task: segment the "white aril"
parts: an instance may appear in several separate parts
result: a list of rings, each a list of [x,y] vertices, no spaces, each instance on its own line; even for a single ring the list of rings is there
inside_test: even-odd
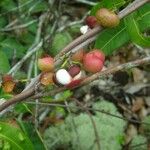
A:
[[[81,33],[84,34],[88,31],[89,27],[86,25],[85,25],[81,27],[80,30]]]
[[[72,81],[72,78],[68,72],[64,69],[61,69],[57,71],[55,75],[56,77],[57,82],[63,85],[67,85],[68,84]]]

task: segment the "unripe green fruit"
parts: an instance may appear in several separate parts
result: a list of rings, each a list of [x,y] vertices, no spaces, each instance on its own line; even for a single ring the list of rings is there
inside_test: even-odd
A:
[[[118,16],[113,12],[105,8],[102,8],[96,12],[96,14],[97,22],[104,27],[117,27],[115,26],[119,25],[120,20]]]
[[[94,50],[86,54],[83,59],[83,66],[85,70],[89,72],[94,73],[101,71],[103,67],[104,59],[105,61],[105,56],[102,51],[98,50],[99,49],[94,49]]]

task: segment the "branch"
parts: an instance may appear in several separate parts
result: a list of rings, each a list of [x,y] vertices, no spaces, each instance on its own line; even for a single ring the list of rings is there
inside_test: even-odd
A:
[[[90,119],[93,126],[95,136],[95,140],[97,144],[97,149],[100,150],[101,149],[100,146],[100,138],[98,133],[96,124],[90,111],[85,107],[84,106],[81,102],[76,99],[75,100],[80,107],[84,109],[82,110],[85,110],[87,113]]]
[[[18,25],[8,28],[0,29],[0,32],[4,32],[18,29],[25,28],[31,25],[31,24],[35,24],[33,23],[37,22],[37,19],[35,19],[33,20],[28,22],[24,24]]]
[[[67,52],[71,50],[85,41],[92,37],[93,37],[99,33],[103,28],[101,26],[97,26],[99,27],[96,27],[85,34],[79,37],[65,47],[56,57],[55,59],[57,63],[57,61],[58,61],[60,57],[67,53]],[[118,14],[119,18],[121,19],[128,15],[143,5],[149,1],[150,0],[135,0],[134,2],[129,5],[124,9],[120,12]],[[91,41],[92,43],[92,40]]]
[[[88,44],[94,40],[95,40],[95,36],[99,33],[100,30],[102,30],[102,27],[96,27],[84,35],[83,35],[76,39],[68,45],[56,56],[55,61],[57,65],[57,62],[60,58],[62,56],[69,51],[73,49],[76,50],[78,50],[75,48],[79,48],[82,43],[84,43]],[[92,75],[92,76],[85,79],[79,86],[82,86],[98,78],[98,76],[102,76],[107,75],[110,73],[114,73],[114,72],[119,70],[132,68],[132,67],[147,63],[150,61],[150,58],[148,57],[135,61],[121,65],[120,66],[111,68],[96,74]],[[22,101],[27,98],[32,96],[34,93],[34,88],[30,89],[28,89],[23,92],[22,93],[17,95],[11,99],[0,106],[0,112],[11,105]],[[120,18],[122,18],[137,9],[144,4],[150,0],[136,0],[128,6],[118,14]],[[52,92],[44,94],[39,94],[35,96],[31,97],[34,98],[39,98],[48,95],[53,95],[66,89],[66,87],[61,87],[50,91]],[[43,44],[41,43],[37,44],[40,45],[39,47]],[[31,86],[33,87],[34,84]],[[85,42],[88,41],[87,43]],[[35,83],[37,82],[33,82]]]
[[[121,70],[125,70],[130,69],[134,67],[135,67],[146,64],[150,63],[150,56],[147,57],[133,61],[126,63],[116,66],[112,67],[100,72],[94,74],[86,78],[76,87],[72,88],[73,89],[83,86],[90,83],[91,82],[98,79],[99,78],[105,76],[107,76]],[[33,99],[49,96],[51,96],[63,91],[69,89],[66,87],[59,87],[61,88],[57,88],[49,92],[36,95],[32,97]]]
[[[85,109],[89,111],[93,111],[96,112],[96,111],[110,116],[112,117],[116,117],[116,118],[131,122],[132,123],[141,124],[150,125],[150,123],[141,121],[139,120],[131,119],[117,115],[111,113],[102,109],[97,109],[89,107],[84,107]],[[39,102],[38,105],[48,106],[53,107],[59,107],[68,108],[68,107],[72,109],[76,109],[83,110],[83,107],[79,106],[67,105],[67,106],[63,104],[60,104],[48,102]],[[25,103],[34,105],[37,103],[33,102],[27,102]]]
[[[91,82],[101,77],[106,76],[107,76],[121,70],[125,70],[130,69],[134,67],[135,67],[149,63],[150,63],[150,56],[148,57],[147,57],[133,61],[123,64],[113,67],[109,68],[105,70],[92,75],[86,78],[76,87],[72,88],[73,89],[83,86],[90,83]],[[51,96],[61,92],[68,89],[66,88],[68,87],[63,86],[65,87],[60,87],[53,90],[49,92],[42,94],[44,93],[40,93],[36,95],[32,96],[34,93],[34,88],[32,89],[30,89],[22,93],[17,95],[8,101],[7,101],[0,106],[0,112],[2,111],[11,105],[22,101],[25,99],[29,98],[31,95],[32,97],[30,98],[34,99],[40,98],[48,96]]]

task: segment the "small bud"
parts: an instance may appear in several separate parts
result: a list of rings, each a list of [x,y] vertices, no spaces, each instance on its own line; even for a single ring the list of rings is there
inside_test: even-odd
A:
[[[47,57],[39,58],[38,61],[38,66],[41,71],[48,72],[53,70],[54,68],[54,59],[50,56],[45,56]]]
[[[86,23],[91,29],[97,26],[98,25],[97,20],[95,16],[88,16],[85,21]]]
[[[83,57],[85,53],[83,49],[81,49],[79,50],[73,54],[71,58],[73,61],[82,62],[83,58]]]
[[[12,92],[15,86],[15,84],[16,84],[11,75],[4,75],[2,78],[2,87],[4,92],[8,93]]]
[[[83,34],[87,33],[88,29],[89,29],[88,25],[85,25],[80,28],[80,32]]]
[[[55,77],[57,82],[62,85],[66,85],[70,83],[72,80],[72,78],[70,74],[64,69],[62,69],[58,70],[55,74]]]
[[[49,85],[53,83],[53,77],[54,73],[48,72],[43,72],[45,73],[41,74],[40,80],[41,84],[45,85],[45,86]]]

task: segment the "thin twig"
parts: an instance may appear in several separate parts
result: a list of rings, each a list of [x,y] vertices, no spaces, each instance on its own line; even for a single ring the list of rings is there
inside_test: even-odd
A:
[[[77,144],[79,145],[77,145],[79,149],[80,150],[81,150],[80,144],[79,135],[78,133],[76,124],[71,111],[70,107],[67,106],[69,106],[67,101],[65,101],[65,105],[67,109],[69,114],[70,114],[71,118],[71,122],[73,126],[73,130],[75,131],[77,139]]]
[[[112,117],[116,117],[116,118],[124,120],[132,123],[143,124],[150,125],[150,123],[145,122],[133,119],[131,119],[124,117],[113,114],[102,109],[98,109],[87,107],[85,108],[90,111],[95,111],[108,115]],[[57,107],[61,107],[65,108],[70,107],[70,108],[75,109],[83,110],[83,107],[79,106],[75,106],[69,105],[67,106],[63,104],[57,104],[59,103],[54,104],[56,103],[46,102],[40,102],[37,104],[45,106]],[[26,103],[35,105],[37,103],[33,102],[26,102]]]
[[[35,19],[31,21],[24,24],[18,25],[8,28],[0,29],[0,32],[3,32],[10,31],[18,29],[25,28],[37,22],[37,19]]]
[[[101,77],[106,76],[107,76],[121,70],[125,70],[130,69],[134,67],[135,67],[145,64],[150,63],[150,56],[148,57],[147,57],[133,61],[127,63],[112,67],[100,72],[94,74],[84,79],[77,87],[73,87],[72,89],[83,86]],[[61,88],[57,88],[51,91],[44,94],[42,93],[41,95],[39,92],[39,94],[32,97],[33,99],[34,97],[34,99],[38,97],[39,98],[47,96],[51,96],[56,94],[57,93],[61,92],[67,89],[67,87],[59,87]]]
[[[78,103],[76,104],[80,104],[78,105],[84,109],[82,110],[85,110],[89,116],[90,119],[94,129],[95,139],[96,137],[95,142],[96,140],[98,150],[102,149],[100,147],[100,140],[99,135],[97,129],[96,124],[89,110],[87,108],[86,110],[86,106],[85,108],[82,103],[76,99],[73,99]]]
[[[56,61],[67,52],[71,50],[85,41],[90,38],[93,37],[99,33],[103,28],[101,26],[97,26],[99,27],[96,27],[85,34],[79,37],[69,44],[57,55],[55,59]],[[150,0],[135,0],[134,2],[129,5],[124,9],[120,12],[118,14],[119,18],[121,19],[126,16],[128,15],[137,9],[141,6],[148,2]]]
[[[42,27],[43,24],[46,17],[46,13],[42,15],[41,15],[39,19],[39,22],[37,31],[34,43],[33,43],[29,49],[27,50],[27,54],[17,63],[16,64],[16,65],[11,68],[11,70],[7,73],[10,74],[14,74],[16,71],[17,73],[17,71],[28,58],[32,56],[32,54],[33,54],[41,48],[43,44],[43,40],[40,40],[41,33]]]
[[[78,2],[92,6],[96,5],[97,3],[85,0],[76,0],[76,2]]]
[[[0,17],[7,14],[8,13],[13,12],[11,11],[15,11],[21,8],[22,8],[32,2],[34,0],[29,0],[31,1],[28,1],[24,3],[18,7],[18,6],[9,10],[6,12],[0,14]]]

